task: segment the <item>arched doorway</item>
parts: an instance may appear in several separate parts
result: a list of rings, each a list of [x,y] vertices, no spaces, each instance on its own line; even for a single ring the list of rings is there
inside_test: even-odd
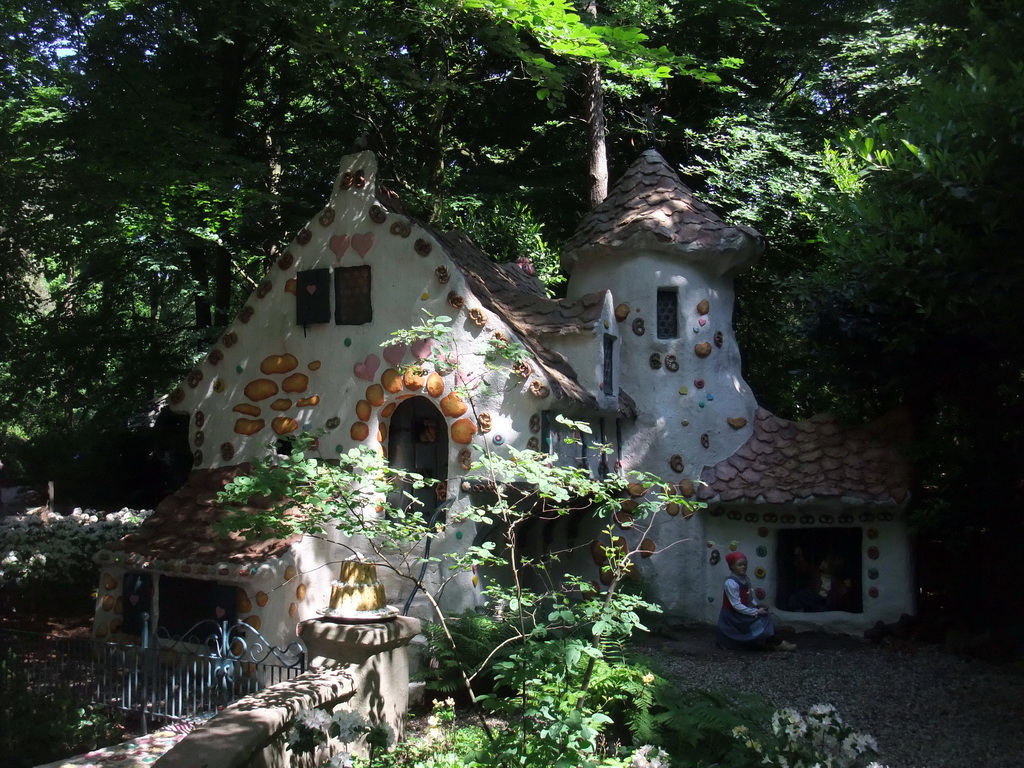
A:
[[[433,482],[418,490],[405,483],[393,493],[389,501],[396,506],[409,507],[412,503],[407,496],[411,496],[421,503],[417,507],[425,518],[430,518],[446,496],[447,486],[449,442],[447,427],[444,417],[435,405],[427,397],[417,396],[400,403],[390,418],[388,445],[388,457],[392,468],[414,472]]]

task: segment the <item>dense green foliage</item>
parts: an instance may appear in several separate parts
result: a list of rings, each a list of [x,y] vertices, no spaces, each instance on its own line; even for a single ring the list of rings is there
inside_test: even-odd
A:
[[[10,649],[5,649],[0,659],[0,763],[9,768],[27,768],[85,752],[116,742],[126,734],[121,719],[104,708],[85,703],[72,692],[59,686],[53,686],[48,690],[40,690],[26,679],[24,661]]]
[[[557,293],[556,251],[585,210],[588,185],[585,68],[600,66],[612,178],[652,142],[728,220],[755,225],[771,243],[765,258],[738,283],[736,323],[747,379],[763,405],[787,417],[831,409],[863,421],[902,403],[912,412],[916,434],[915,519],[932,532],[960,532],[965,524],[999,541],[1021,525],[1021,346],[1013,304],[1022,269],[1014,216],[1021,207],[1022,18],[1017,3],[1006,1],[840,0],[836,2],[607,0],[593,18],[566,0],[420,0],[209,3],[200,8],[180,0],[76,0],[58,6],[31,0],[0,5],[0,444],[7,472],[38,484],[56,478],[58,499],[80,505],[105,456],[120,456],[104,503],[120,506],[139,488],[123,478],[152,476],[155,464],[168,464],[167,445],[138,438],[132,419],[178,380],[233,315],[280,248],[324,200],[339,156],[358,143],[379,151],[387,182],[413,213],[439,227],[463,227],[503,261],[527,253]]]

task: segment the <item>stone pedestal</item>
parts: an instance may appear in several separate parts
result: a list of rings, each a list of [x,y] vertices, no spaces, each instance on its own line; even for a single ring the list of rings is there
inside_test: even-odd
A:
[[[356,692],[346,705],[360,714],[370,723],[387,722],[394,730],[397,741],[404,737],[404,724],[409,702],[409,672],[408,645],[420,631],[421,621],[415,618],[399,616],[387,622],[362,624],[348,624],[324,620],[308,620],[298,624],[298,632],[309,652],[310,669],[344,668],[352,677]]]

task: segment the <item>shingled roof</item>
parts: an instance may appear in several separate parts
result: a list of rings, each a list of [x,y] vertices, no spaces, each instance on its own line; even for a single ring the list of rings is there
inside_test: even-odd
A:
[[[296,535],[287,539],[248,540],[237,534],[220,534],[214,526],[228,511],[216,502],[217,493],[234,477],[251,471],[251,465],[243,464],[229,467],[193,470],[183,487],[160,502],[151,516],[136,530],[128,534],[108,548],[112,553],[127,552],[138,561],[186,561],[191,564],[219,565],[224,563],[235,565],[259,563],[281,555],[301,537]]]
[[[855,428],[843,427],[833,414],[822,414],[803,421],[791,421],[779,418],[764,409],[756,410],[753,435],[732,456],[704,469],[700,479],[706,484],[698,487],[698,499],[728,502],[761,500],[768,503],[781,504],[810,498],[845,498],[878,503],[903,504],[909,496],[910,462],[899,450],[910,441],[910,420],[906,411],[897,410],[869,424]]]
[[[730,257],[723,266],[728,269],[755,261],[764,250],[763,237],[755,230],[745,226],[730,226],[694,195],[657,151],[652,149],[643,153],[617,182],[607,197],[584,218],[563,249],[562,268],[571,273],[574,264],[589,253],[620,248],[656,250],[688,255],[689,259]]]
[[[437,237],[467,281],[469,288],[483,306],[500,316],[515,331],[538,364],[543,367],[558,396],[566,397],[589,407],[597,407],[597,401],[593,394],[580,385],[574,370],[564,356],[544,346],[538,337],[545,335],[564,335],[591,331],[600,319],[607,291],[594,292],[575,299],[552,299],[545,296],[541,284],[514,264],[500,265],[484,256],[470,238],[461,232],[453,231]]]

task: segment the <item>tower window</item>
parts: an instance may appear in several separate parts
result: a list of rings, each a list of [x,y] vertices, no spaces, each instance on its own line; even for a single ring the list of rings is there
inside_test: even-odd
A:
[[[676,288],[667,288],[657,290],[656,314],[657,318],[657,338],[678,338],[678,293]]]
[[[615,396],[614,383],[614,349],[615,337],[610,335],[605,335],[603,342],[603,358],[602,391],[605,396]]]

